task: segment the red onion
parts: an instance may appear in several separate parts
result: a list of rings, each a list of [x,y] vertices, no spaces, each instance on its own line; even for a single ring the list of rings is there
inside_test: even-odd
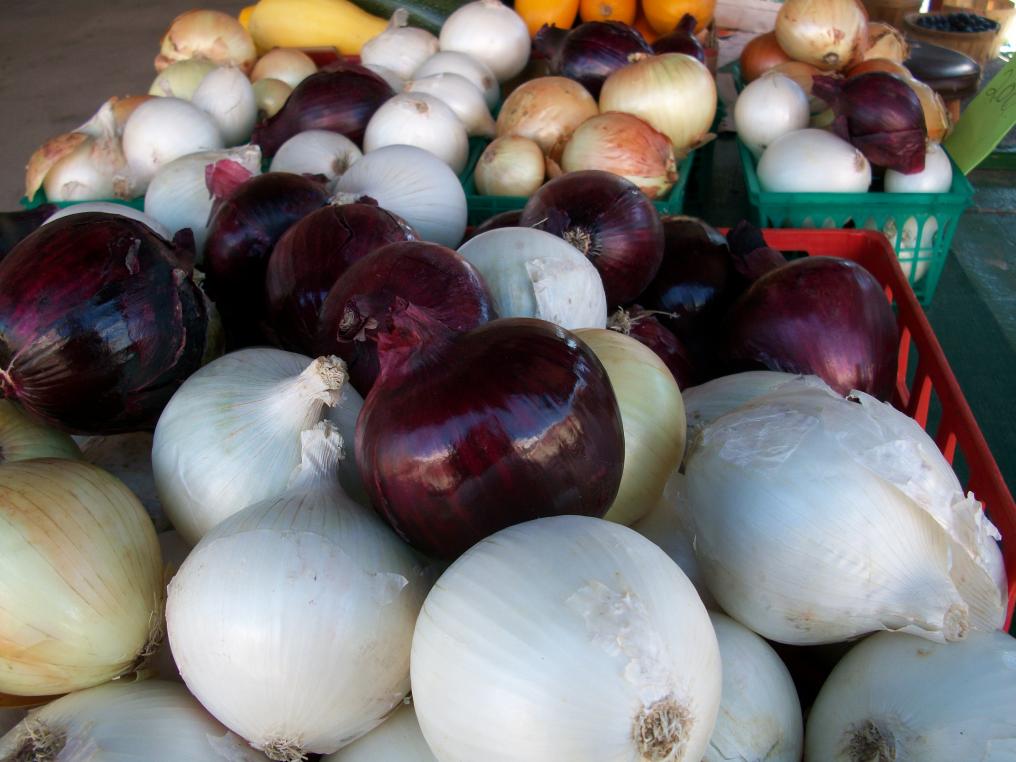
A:
[[[422,242],[400,242],[382,247],[351,265],[332,287],[323,304],[315,355],[337,355],[347,362],[352,386],[365,397],[378,377],[379,365],[377,335],[387,329],[393,304],[399,299],[429,311],[431,317],[453,333],[470,330],[496,317],[491,296],[479,273],[457,252],[437,244]]]
[[[609,308],[634,301],[654,278],[663,257],[664,234],[659,217],[651,201],[631,182],[614,174],[599,170],[586,170],[568,173],[546,183],[528,200],[520,219],[520,226],[537,228],[561,237],[576,247],[591,260],[601,275]]]
[[[781,252],[768,246],[760,229],[746,220],[743,220],[727,233],[726,238],[730,251],[733,270],[739,277],[741,285],[745,288],[766,273],[786,264],[787,260]]]
[[[365,402],[357,423],[356,458],[372,503],[402,537],[426,554],[452,559],[483,538],[505,527],[540,517],[565,514],[603,516],[616,496],[622,472],[624,445],[619,410],[606,371],[590,349],[566,330],[544,321],[520,318],[500,319],[458,336],[425,310],[398,304],[392,313],[390,328],[378,335],[382,373]]]
[[[291,226],[283,235],[273,249],[268,264],[266,282],[268,323],[283,348],[311,355],[317,335],[321,308],[332,285],[352,264],[386,244],[419,239],[417,233],[398,216],[380,208],[369,198],[357,203],[327,206],[312,212]]]
[[[891,169],[907,174],[923,171],[926,151],[927,133],[923,108],[920,100],[910,86],[896,76],[882,72],[871,72],[845,80],[820,75],[813,79],[813,94],[829,103],[837,117],[832,128],[839,136],[852,143],[873,165]]]
[[[858,389],[884,400],[891,395],[896,376],[898,332],[895,316],[877,280],[866,270],[854,262],[834,257],[809,257],[793,261],[761,277],[741,296],[728,313],[721,348],[726,360],[738,369],[762,367],[778,371],[818,375],[842,395]]]
[[[21,241],[0,264],[0,392],[50,424],[72,432],[101,435],[153,428],[161,411],[179,385],[200,366],[205,351],[208,316],[204,297],[191,278],[193,253],[176,249],[144,224],[121,215],[91,212],[71,215],[45,225]]]
[[[693,57],[705,64],[705,49],[694,33],[697,23],[695,17],[691,14],[685,14],[678,23],[673,31],[655,40],[652,45],[653,54],[674,53],[682,53]]]
[[[511,210],[499,213],[488,218],[479,225],[472,229],[465,239],[466,241],[490,230],[506,227],[518,227],[522,209],[517,210]]]
[[[667,366],[682,390],[693,385],[698,377],[693,358],[684,344],[675,334],[664,326],[657,317],[657,311],[647,310],[635,304],[628,310],[620,309],[611,316],[608,328],[621,332],[634,338],[654,351]]]
[[[59,209],[53,204],[45,204],[30,210],[0,213],[0,260],[18,243],[41,225],[47,219]]]
[[[264,285],[268,259],[277,241],[291,225],[327,202],[328,196],[324,186],[306,177],[288,173],[268,173],[253,177],[240,186],[213,211],[205,251],[206,282],[209,293],[221,312],[229,343],[233,348],[261,340],[257,323],[264,317]]]
[[[652,54],[652,50],[638,31],[624,23],[593,21],[576,26],[559,42],[546,26],[537,33],[536,46],[542,50],[553,51],[551,70],[555,74],[579,81],[594,97],[598,97],[603,83],[610,74],[629,64],[629,56],[637,53]]]
[[[327,130],[343,134],[355,143],[360,144],[368,121],[381,104],[394,95],[394,91],[383,79],[364,67],[344,63],[334,65],[307,77],[297,85],[277,114],[257,126],[252,137],[252,142],[260,146],[266,157],[273,156],[285,141],[299,132],[314,129]]]

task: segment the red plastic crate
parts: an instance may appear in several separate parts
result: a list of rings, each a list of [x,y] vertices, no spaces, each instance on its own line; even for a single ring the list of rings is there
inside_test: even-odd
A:
[[[804,251],[813,256],[826,255],[849,259],[865,267],[884,287],[887,298],[895,305],[900,334],[899,361],[893,404],[916,420],[932,435],[946,459],[953,464],[958,449],[969,468],[969,479],[965,487],[983,502],[992,521],[1003,535],[1002,549],[1008,581],[1008,606],[1005,628],[1010,629],[1016,597],[1016,505],[934,333],[907,280],[887,239],[876,231],[768,229],[763,231],[768,244],[783,251]],[[932,398],[936,396],[943,411],[934,430],[928,430]]]

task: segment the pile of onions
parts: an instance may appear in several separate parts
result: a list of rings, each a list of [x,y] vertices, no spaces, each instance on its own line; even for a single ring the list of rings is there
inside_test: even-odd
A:
[[[457,335],[426,310],[402,303],[393,309],[389,325],[377,335],[381,370],[357,422],[356,456],[371,502],[405,540],[429,555],[453,559],[484,538],[502,528],[541,516],[568,514],[603,516],[616,496],[622,473],[624,445],[620,414],[607,374],[591,350],[565,330],[540,320],[503,318]]]
[[[256,84],[265,79],[273,79],[294,88],[305,79],[316,72],[318,68],[314,61],[303,51],[293,48],[275,48],[264,55],[258,60],[253,69],[250,76],[252,83]]]
[[[155,61],[155,69],[160,72],[174,62],[192,59],[205,59],[218,66],[236,66],[245,74],[250,74],[257,58],[257,51],[250,35],[237,19],[225,13],[212,10],[192,10],[176,17],[162,39],[160,52]]]
[[[470,136],[492,137],[496,132],[496,125],[481,91],[474,83],[459,74],[444,72],[405,83],[405,91],[412,93],[423,93],[436,97],[448,106],[460,120]]]
[[[496,196],[515,196],[528,197],[543,184],[547,170],[545,158],[542,150],[538,144],[528,138],[512,135],[507,135],[496,139],[485,148],[478,161],[474,170],[474,181],[478,192],[483,195]]]
[[[488,107],[494,109],[500,101],[500,88],[498,80],[489,66],[471,56],[461,52],[445,50],[434,54],[423,63],[412,75],[412,79],[420,79],[442,73],[453,73],[465,77],[480,89],[483,94]]]
[[[498,115],[496,128],[498,137],[513,135],[527,138],[537,143],[546,155],[557,160],[573,132],[585,121],[598,113],[596,101],[583,86],[572,80],[564,77],[541,77],[522,84],[507,97]]]
[[[140,104],[134,111],[125,125],[122,138],[123,152],[133,175],[143,191],[160,167],[180,157],[192,153],[224,148],[224,140],[221,130],[212,116],[187,101],[169,97],[153,99]]]
[[[791,57],[784,52],[776,38],[775,32],[769,32],[757,36],[747,43],[743,50],[739,60],[742,79],[748,84],[777,66],[792,61]]]
[[[466,54],[487,65],[500,83],[504,82],[519,74],[525,67],[529,59],[531,43],[528,29],[519,14],[498,0],[474,0],[456,9],[442,24],[440,35],[440,47],[442,51],[452,51]]]
[[[191,103],[212,116],[222,136],[225,145],[233,146],[248,142],[253,130],[257,115],[257,105],[253,87],[245,74],[237,68],[221,67],[205,76],[191,98]]]
[[[409,14],[404,8],[397,8],[393,14],[386,29],[363,45],[360,52],[360,60],[366,66],[380,66],[392,72],[402,80],[408,80],[421,65],[439,50],[439,41],[433,34],[423,29],[408,26]]]
[[[269,172],[287,172],[298,174],[319,175],[330,181],[337,179],[356,161],[363,155],[360,149],[348,138],[341,134],[325,130],[308,130],[296,134],[281,145],[271,162]]]
[[[44,225],[20,242],[0,263],[0,391],[4,397],[18,401],[28,412],[60,428],[80,433],[105,434],[151,427],[178,385],[202,364],[209,322],[204,296],[191,278],[191,253],[180,250],[139,222],[123,216],[91,212],[71,215]]]
[[[734,116],[738,137],[758,159],[769,144],[782,135],[806,128],[810,121],[810,109],[807,95],[795,81],[781,74],[769,73],[747,85],[738,96],[734,111]]]
[[[365,153],[391,145],[410,145],[429,151],[447,164],[457,174],[462,173],[468,158],[469,147],[466,129],[453,110],[437,97],[423,93],[411,92],[397,94],[380,106],[368,122],[363,139],[363,146]]]
[[[775,33],[778,44],[792,59],[811,64],[826,71],[843,69],[861,60],[868,45],[868,22],[866,10],[858,0],[784,0],[776,20]]]
[[[582,84],[594,97],[598,97],[605,80],[614,72],[626,66],[636,54],[650,55],[653,51],[638,32],[626,24],[614,21],[591,21],[579,25],[569,31],[555,48],[551,61],[551,69],[554,74],[566,77]],[[549,27],[545,27],[537,34],[536,45],[548,49],[549,43],[545,38],[555,32]]]

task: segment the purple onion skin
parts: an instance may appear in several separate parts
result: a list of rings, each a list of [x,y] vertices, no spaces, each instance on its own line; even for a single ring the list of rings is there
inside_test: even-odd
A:
[[[266,280],[266,294],[269,326],[281,347],[305,354],[312,354],[317,335],[321,309],[329,291],[336,281],[352,264],[385,245],[401,241],[419,240],[418,234],[400,217],[379,207],[371,199],[367,202],[326,206],[312,212],[291,226],[277,242],[269,259]]]
[[[553,51],[551,66],[553,73],[579,81],[596,99],[608,75],[632,62],[629,57],[635,54],[653,55],[652,49],[637,30],[623,23],[594,21],[583,23],[574,28],[562,40],[552,39],[557,36],[542,29],[537,33],[537,48]],[[550,38],[541,42],[540,35]]]
[[[622,473],[624,442],[616,399],[601,363],[584,344],[562,328],[540,320],[517,318],[495,320],[474,330],[454,336],[424,310],[411,307],[393,312],[392,328],[379,337],[383,371],[360,412],[356,430],[356,456],[371,502],[401,537],[426,554],[452,560],[480,540],[505,527],[544,516],[575,514],[603,517],[616,495]]]
[[[265,313],[265,283],[268,260],[276,243],[290,226],[327,203],[328,195],[323,185],[304,176],[288,173],[269,173],[253,177],[244,183],[214,210],[205,250],[206,283],[209,294],[222,314],[230,347],[235,348],[262,341],[260,325]]]
[[[720,349],[732,369],[741,370],[756,366],[786,372],[818,375],[842,395],[856,388],[885,401],[891,396],[896,376],[898,345],[898,329],[894,314],[877,280],[859,264],[839,258],[818,256],[796,260],[761,277],[741,296],[728,313]]]
[[[653,350],[669,369],[681,390],[694,385],[699,376],[694,359],[684,343],[671,331],[662,324],[653,311],[649,311],[635,304],[628,310],[621,310],[611,318],[609,327],[633,338]]]
[[[4,258],[16,244],[42,225],[42,223],[59,209],[53,204],[45,204],[33,209],[11,212],[0,212],[0,261]]]
[[[393,307],[399,299],[427,311],[431,317],[453,333],[468,331],[497,317],[489,291],[478,271],[454,250],[429,242],[404,242],[386,245],[351,265],[331,288],[322,307],[315,355],[335,354],[347,362],[351,384],[365,398],[374,385],[380,371],[377,335],[387,329]]]
[[[465,240],[469,240],[481,234],[490,230],[507,227],[517,227],[523,210],[510,210],[492,216],[487,219],[467,233]]]
[[[601,275],[609,308],[628,303],[637,298],[654,278],[663,259],[664,245],[663,226],[652,202],[630,181],[608,172],[597,170],[585,170],[567,173],[546,183],[534,193],[524,208],[519,224],[549,232],[571,243],[590,259]]]
[[[204,299],[191,277],[192,253],[179,250],[141,223],[115,214],[83,213],[57,220],[36,230],[15,247],[0,264],[0,392],[51,425],[73,433],[101,435],[152,429],[167,401],[183,381],[201,366],[209,320]]]
[[[390,86],[377,75],[363,67],[352,64],[342,64],[329,67],[309,76],[296,86],[279,112],[255,128],[251,142],[260,146],[265,156],[273,156],[285,141],[299,132],[314,129],[326,130],[341,133],[357,144],[361,144],[366,126],[374,112],[395,93]]]
[[[668,53],[682,53],[695,58],[704,64],[706,59],[704,47],[694,33],[697,23],[695,17],[691,14],[685,14],[673,31],[655,40],[652,45],[653,53],[657,55]]]

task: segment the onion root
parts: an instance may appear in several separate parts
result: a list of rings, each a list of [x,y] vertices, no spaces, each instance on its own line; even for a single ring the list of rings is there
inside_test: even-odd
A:
[[[676,762],[684,758],[689,734],[693,720],[690,711],[680,704],[671,696],[658,701],[651,706],[642,710],[636,719],[634,729],[635,741],[642,758],[656,762]]]

